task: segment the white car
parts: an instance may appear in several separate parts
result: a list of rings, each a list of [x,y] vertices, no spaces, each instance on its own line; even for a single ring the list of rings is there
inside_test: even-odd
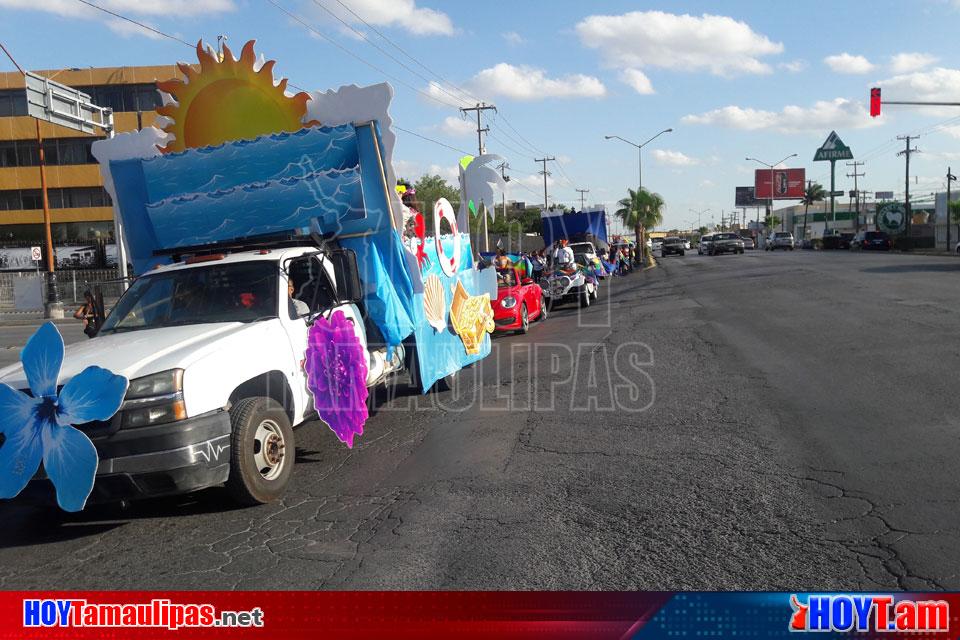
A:
[[[661,250],[662,248],[662,239],[654,239],[652,242],[652,251],[656,252]]]
[[[341,310],[350,322],[368,361],[367,387],[383,381],[409,363],[415,349],[399,347],[388,354],[386,347],[369,345],[363,317],[356,303],[363,295],[353,252],[317,249],[314,245],[198,256],[146,272],[122,295],[95,338],[66,346],[60,380],[63,384],[89,366],[97,364],[131,380],[120,411],[108,422],[79,425],[91,437],[100,457],[93,500],[106,502],[185,492],[225,483],[231,496],[241,504],[263,503],[280,498],[292,475],[295,457],[294,426],[316,417],[303,363],[312,317]],[[28,387],[21,364],[0,370],[0,380],[20,390]]]

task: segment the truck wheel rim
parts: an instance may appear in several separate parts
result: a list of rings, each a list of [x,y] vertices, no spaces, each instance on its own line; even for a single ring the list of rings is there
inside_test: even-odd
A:
[[[264,420],[257,427],[254,438],[254,462],[260,475],[266,480],[274,480],[279,476],[284,467],[285,445],[283,434],[278,424],[272,420]]]

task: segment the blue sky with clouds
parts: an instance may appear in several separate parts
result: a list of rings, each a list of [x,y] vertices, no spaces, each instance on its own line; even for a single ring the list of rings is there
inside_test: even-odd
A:
[[[807,177],[828,184],[829,163],[812,163],[813,153],[833,128],[865,163],[866,189],[902,191],[904,168],[896,135],[922,132],[911,168],[913,193],[926,193],[941,188],[948,164],[960,167],[960,108],[920,109],[888,107],[883,118],[871,119],[867,112],[868,87],[880,84],[887,99],[960,101],[960,50],[956,37],[960,0],[846,2],[624,2],[380,0],[184,0],[182,0],[90,0],[192,43],[225,34],[236,51],[246,39],[257,38],[257,51],[278,62],[277,71],[302,88],[317,89],[389,80],[397,91],[391,114],[400,127],[470,152],[476,151],[476,136],[455,107],[478,98],[497,105],[486,150],[506,156],[513,169],[512,199],[542,202],[542,186],[533,157],[541,152],[556,156],[549,187],[552,200],[579,203],[575,188],[589,188],[588,202],[613,202],[637,182],[637,152],[622,142],[603,140],[606,133],[641,142],[665,128],[675,128],[643,149],[643,182],[666,198],[666,227],[683,227],[696,218],[689,209],[731,210],[735,186],[752,184],[754,167],[746,155],[773,162],[794,152],[800,157],[788,164],[807,168]],[[0,38],[29,69],[165,63],[194,60],[190,48],[84,6],[79,0],[0,0]],[[426,171],[454,176],[459,153],[400,131],[396,155],[399,174],[413,178]],[[838,165],[838,188],[853,188],[845,166]],[[279,5],[309,25],[309,29],[274,6]]]

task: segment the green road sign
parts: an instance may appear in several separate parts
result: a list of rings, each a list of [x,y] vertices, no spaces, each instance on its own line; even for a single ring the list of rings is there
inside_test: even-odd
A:
[[[844,144],[835,131],[832,131],[822,146],[815,153],[814,161],[825,161],[848,160],[854,157],[850,148]]]

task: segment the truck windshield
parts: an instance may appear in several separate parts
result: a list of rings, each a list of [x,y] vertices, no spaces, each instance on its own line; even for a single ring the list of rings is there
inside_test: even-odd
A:
[[[135,282],[121,298],[105,322],[99,334],[193,324],[227,322],[248,322],[277,317],[278,309],[277,290],[279,279],[279,264],[273,261],[255,261],[249,262],[180,269],[143,276]]]

